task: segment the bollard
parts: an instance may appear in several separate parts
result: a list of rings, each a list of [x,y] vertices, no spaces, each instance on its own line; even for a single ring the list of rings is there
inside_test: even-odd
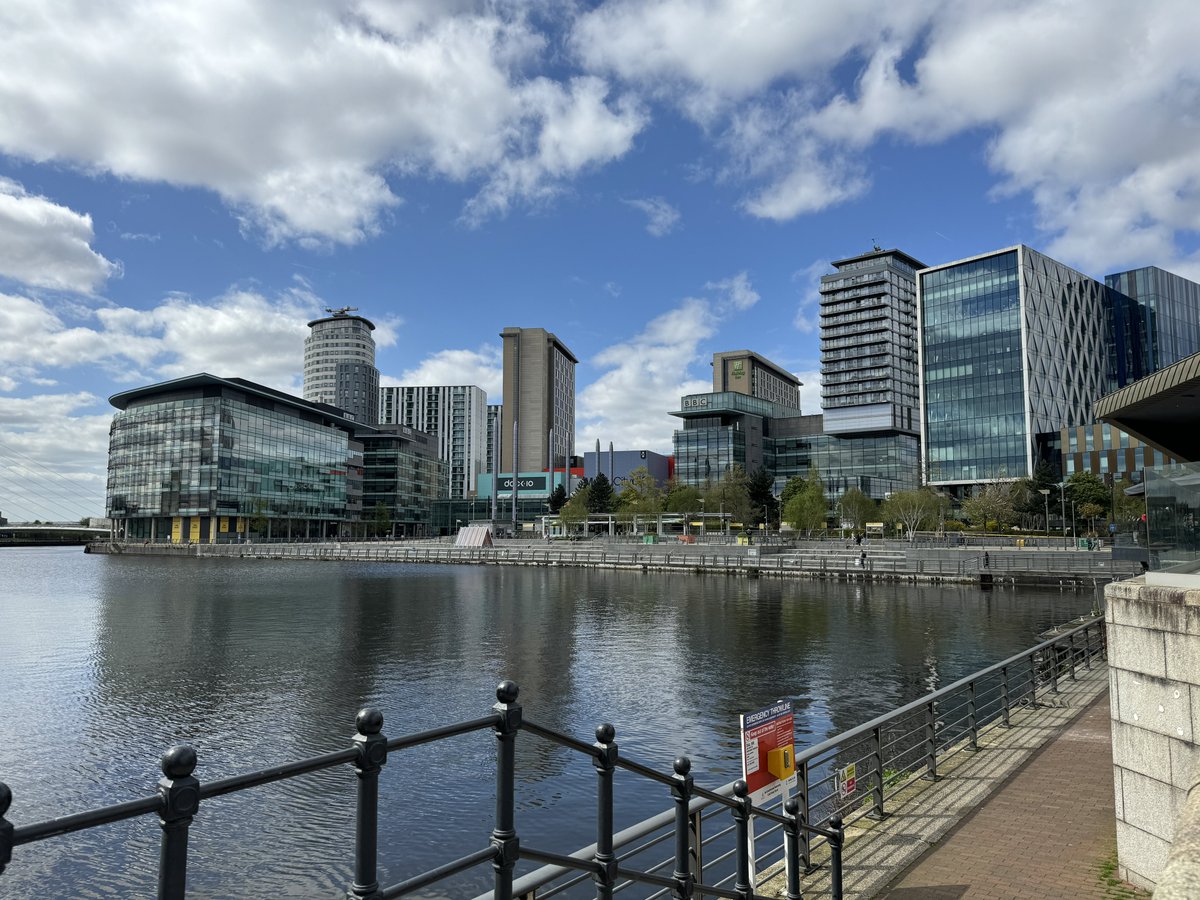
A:
[[[7,784],[0,782],[0,875],[4,872],[7,865],[11,860],[14,828],[13,824],[5,818],[12,801],[12,792]]]
[[[519,843],[515,830],[514,786],[515,782],[515,740],[522,721],[521,705],[516,702],[519,691],[515,683],[507,680],[499,684],[496,690],[497,703],[493,707],[498,716],[494,731],[497,742],[496,802],[495,823],[491,838],[495,854],[493,861],[495,900],[512,900],[513,871],[519,856]]]
[[[732,813],[735,823],[735,881],[733,889],[739,900],[751,900],[753,893],[750,878],[750,868],[749,827],[751,802],[748,796],[748,786],[744,780],[739,779],[735,784],[733,790],[736,800]]]
[[[793,797],[786,800],[784,809],[789,821],[785,831],[786,900],[803,900],[800,885],[800,879],[806,865],[801,856],[801,840],[802,834],[801,805],[797,798]]]
[[[162,831],[158,879],[158,900],[183,900],[186,888],[186,871],[189,827],[199,803],[199,782],[192,774],[197,763],[197,752],[188,745],[176,745],[163,754],[160,765],[163,775],[158,784],[158,792],[161,798],[160,823]]]
[[[613,777],[618,756],[618,745],[614,742],[615,728],[608,723],[597,726],[595,733],[597,740],[593,745],[595,752],[593,763],[597,773],[597,786],[598,806],[596,851],[594,859],[603,868],[593,875],[598,900],[611,900],[617,876],[617,862],[613,846]]]
[[[387,740],[381,733],[384,717],[378,709],[364,708],[356,716],[356,735],[352,738],[357,755],[354,769],[357,776],[357,800],[355,834],[355,861],[354,880],[347,897],[371,900],[382,896],[377,876],[378,816],[378,792],[379,774],[387,756]]]
[[[829,839],[829,844],[831,853],[830,864],[830,888],[832,900],[843,900],[843,877],[842,852],[844,845],[844,834],[843,821],[840,816],[833,816],[830,821],[830,826],[834,836]]]
[[[689,807],[694,784],[690,772],[691,766],[690,759],[686,757],[675,758],[673,766],[674,773],[671,791],[675,801],[675,868],[672,875],[673,884],[670,896],[676,900],[689,900],[693,896],[694,878],[690,870],[690,825]]]

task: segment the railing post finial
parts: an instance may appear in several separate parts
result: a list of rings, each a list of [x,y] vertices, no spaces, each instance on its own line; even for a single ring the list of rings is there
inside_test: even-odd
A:
[[[496,717],[494,732],[497,742],[496,801],[495,824],[491,837],[491,843],[496,853],[493,860],[494,880],[494,897],[498,900],[512,900],[513,871],[519,856],[519,841],[515,829],[515,738],[522,725],[522,706],[516,701],[520,691],[514,682],[506,680],[497,685],[496,694],[497,702],[493,707]]]
[[[749,833],[752,805],[749,795],[749,788],[744,780],[738,779],[732,788],[737,802],[731,811],[735,822],[735,881],[733,891],[743,900],[749,900],[754,895],[751,880],[750,838]]]
[[[598,784],[597,795],[598,799],[597,834],[595,860],[603,869],[594,875],[598,898],[611,898],[617,877],[617,861],[613,846],[614,817],[613,812],[613,777],[618,756],[618,746],[615,740],[615,727],[605,722],[595,729],[596,742],[593,746],[595,753],[593,764],[597,772]]]
[[[803,900],[800,885],[800,879],[804,869],[804,862],[801,855],[802,836],[801,805],[798,798],[790,797],[785,801],[784,808],[789,822],[785,829],[785,861],[787,900]]]
[[[682,756],[675,759],[673,765],[674,775],[671,789],[675,802],[675,867],[672,877],[674,882],[671,895],[674,900],[690,900],[694,892],[695,877],[690,870],[690,803],[695,781],[691,775],[691,762],[688,757]]]
[[[197,753],[193,747],[186,745],[176,745],[162,755],[160,766],[163,776],[157,785],[162,804],[160,811],[160,825],[163,833],[161,842],[158,881],[158,900],[181,900],[185,897],[188,838],[188,829],[198,808],[200,797],[198,781],[192,774],[197,764]]]
[[[352,740],[356,751],[355,770],[357,782],[355,861],[355,877],[347,897],[363,900],[380,896],[380,889],[377,878],[378,815],[378,778],[387,756],[387,739],[382,735],[383,715],[377,708],[367,707],[358,712],[355,722],[357,732]]]

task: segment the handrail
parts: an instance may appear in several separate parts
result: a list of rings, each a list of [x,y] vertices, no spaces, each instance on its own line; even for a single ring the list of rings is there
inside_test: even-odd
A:
[[[490,715],[389,739],[382,734],[383,714],[370,707],[359,712],[351,748],[204,783],[193,777],[197,755],[191,747],[176,746],[163,755],[157,795],[16,828],[4,818],[13,800],[10,789],[0,782],[0,876],[9,864],[14,846],[156,812],[162,831],[158,898],[180,900],[185,896],[188,829],[202,800],[347,764],[353,765],[358,787],[353,897],[399,897],[490,860],[495,880],[494,898],[512,900],[581,870],[596,880],[598,897],[611,898],[620,878],[664,886],[680,897],[696,893],[751,898],[750,871],[781,848],[776,843],[757,855],[748,851],[753,839],[753,816],[771,823],[761,837],[782,831],[789,895],[799,896],[799,873],[810,866],[814,838],[822,839],[829,850],[833,896],[840,897],[844,824],[838,809],[818,813],[838,797],[835,775],[822,767],[836,765],[830,751],[841,751],[843,763],[864,763],[864,785],[870,786],[870,810],[860,797],[847,810],[851,821],[866,815],[883,815],[887,797],[885,760],[907,759],[901,774],[924,773],[936,779],[938,755],[974,748],[980,731],[999,722],[1007,726],[1014,703],[1010,674],[1017,673],[1015,706],[1036,697],[1040,686],[1057,694],[1061,678],[1075,680],[1095,655],[1105,653],[1102,618],[1091,616],[1052,638],[796,754],[795,763],[800,782],[797,796],[769,809],[752,805],[745,781],[737,780],[713,789],[695,785],[688,757],[676,758],[671,775],[619,754],[612,725],[599,725],[593,745],[523,718],[515,683],[501,682]],[[377,882],[378,781],[389,752],[490,728],[496,737],[496,819],[489,846],[387,888]],[[598,842],[569,854],[521,845],[515,827],[515,738],[520,731],[563,745],[588,758],[597,773]],[[620,768],[669,788],[673,807],[618,832],[613,827],[612,775]],[[706,866],[700,848],[732,831],[737,849],[716,857],[726,865],[732,857],[736,871],[715,885],[705,883]],[[638,872],[629,859],[673,835],[675,848],[673,874],[662,876],[671,859]],[[702,823],[726,806],[735,824],[704,839]],[[980,695],[977,684],[999,673],[999,698]],[[515,878],[514,866],[522,858],[546,863],[535,871]],[[915,713],[924,718],[899,734],[884,727]],[[953,695],[957,700],[942,713],[950,722],[938,721],[937,703]],[[653,836],[652,840],[632,849],[629,845]]]
[[[1071,635],[1091,628],[1104,621],[1103,616],[1096,616],[1055,638],[1049,639],[1002,661],[961,679],[896,709],[811,747],[796,755],[797,762],[811,759],[839,746],[851,739],[867,733],[875,728],[915,711],[970,684],[1030,657],[1034,654],[1059,643]]]

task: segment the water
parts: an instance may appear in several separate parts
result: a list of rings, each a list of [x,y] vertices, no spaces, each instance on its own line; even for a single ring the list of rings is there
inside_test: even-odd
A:
[[[1090,593],[835,583],[542,569],[107,557],[57,549],[0,549],[0,777],[15,793],[9,820],[19,825],[153,793],[161,751],[185,741],[199,750],[198,778],[210,780],[347,746],[358,708],[378,705],[390,736],[488,714],[499,680],[517,681],[527,718],[591,741],[596,723],[613,721],[622,753],[665,770],[680,752],[692,756],[697,782],[712,787],[739,775],[737,716],[785,696],[795,700],[799,746],[816,742],[1031,645],[1041,630],[1087,612],[1098,599]],[[191,829],[190,896],[336,896],[352,881],[354,775],[347,768],[204,802]],[[493,817],[494,739],[485,732],[392,755],[381,779],[381,882],[390,884],[485,845]],[[0,883],[0,897],[152,895],[160,831],[154,816],[19,847]],[[518,830],[523,840],[565,853],[594,839],[594,773],[588,760],[524,734],[518,738]],[[669,794],[617,773],[618,828],[669,806]],[[465,896],[491,884],[483,870],[428,896]]]

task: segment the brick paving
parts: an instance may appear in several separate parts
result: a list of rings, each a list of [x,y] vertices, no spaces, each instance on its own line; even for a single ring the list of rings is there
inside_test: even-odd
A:
[[[1072,898],[1129,898],[1149,896],[1108,879],[1105,868],[1115,854],[1115,819],[1108,691],[1103,692],[1063,732],[1040,749],[931,849],[876,896],[890,900],[1011,900],[1015,898]]]

